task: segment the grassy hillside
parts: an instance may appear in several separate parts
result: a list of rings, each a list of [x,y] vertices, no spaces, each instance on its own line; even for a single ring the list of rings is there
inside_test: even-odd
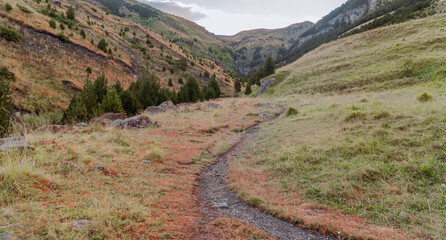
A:
[[[133,0],[90,0],[91,3],[98,2],[110,9],[112,13],[119,16],[140,24],[148,28],[152,31],[163,36],[171,42],[181,47],[197,60],[204,58],[213,60],[216,64],[221,66],[228,70],[235,71],[235,68],[232,49],[226,45],[213,34],[207,31],[204,27],[200,26],[193,22],[183,18],[164,13],[146,4]]]
[[[17,81],[12,83],[14,91],[14,104],[18,110],[33,112],[38,111],[47,111],[66,107],[70,98],[82,88],[83,82],[87,75],[86,69],[91,67],[92,73],[90,77],[94,78],[103,72],[112,83],[118,80],[127,88],[143,71],[153,71],[163,86],[167,86],[168,80],[172,79],[174,84],[173,88],[178,90],[181,86],[177,79],[192,75],[197,77],[202,84],[210,80],[203,76],[204,72],[216,73],[221,86],[226,93],[232,93],[233,83],[231,79],[219,66],[215,65],[213,60],[201,59],[194,59],[177,45],[137,23],[109,14],[98,6],[82,1],[61,1],[46,3],[39,1],[9,0],[0,0],[0,24],[18,32],[21,37],[20,42],[10,42],[1,38],[0,57],[0,65],[8,67],[11,71],[17,75]],[[65,16],[70,6],[74,9],[76,19],[70,20]],[[12,11],[7,11],[5,7],[6,2],[12,6]],[[182,58],[186,59],[186,66],[182,67],[180,63]],[[102,38],[105,44],[103,49],[98,48]],[[52,19],[54,23],[54,29],[50,24]]]
[[[305,226],[349,238],[370,239],[443,239],[445,235],[446,218],[446,167],[445,163],[446,125],[446,90],[444,57],[446,53],[444,49],[446,36],[444,31],[445,13],[369,31],[338,40],[321,46],[290,65],[279,69],[276,78],[281,81],[269,91],[270,100],[291,108],[279,121],[266,125],[258,137],[232,165],[231,180],[233,187],[245,201],[265,210]],[[436,12],[444,12],[445,1],[440,1]]]
[[[241,32],[233,36],[223,36],[219,37],[225,42],[234,48],[236,59],[236,63],[239,71],[246,75],[263,63],[268,55],[272,55],[275,59],[283,57],[287,53],[287,49],[305,32],[313,26],[315,25],[310,22],[306,22],[302,23],[297,23],[285,28],[279,29],[258,29]]]

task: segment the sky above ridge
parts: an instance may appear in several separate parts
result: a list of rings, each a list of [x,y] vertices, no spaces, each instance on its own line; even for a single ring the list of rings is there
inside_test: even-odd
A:
[[[241,31],[245,30],[261,28],[270,28],[268,29],[282,28],[298,22],[309,21],[315,22],[339,6],[347,0],[138,0],[144,2],[162,11],[191,20],[203,26],[210,32],[220,35],[233,35]]]

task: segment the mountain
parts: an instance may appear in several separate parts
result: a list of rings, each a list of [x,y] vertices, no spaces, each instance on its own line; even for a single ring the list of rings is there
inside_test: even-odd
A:
[[[162,86],[167,87],[169,79],[173,80],[174,86],[170,88],[178,90],[181,86],[178,79],[185,78],[189,75],[195,76],[204,85],[210,78],[204,77],[206,70],[211,75],[215,73],[224,92],[233,93],[233,80],[216,62],[213,58],[209,59],[204,56],[198,57],[183,47],[180,43],[172,41],[155,29],[150,29],[138,23],[113,14],[110,10],[96,1],[61,0],[45,2],[41,1],[14,0],[10,11],[0,7],[0,25],[18,33],[21,38],[18,42],[6,41],[0,37],[0,65],[7,67],[17,76],[17,81],[12,83],[15,108],[23,112],[33,112],[50,111],[66,107],[71,97],[80,90],[87,75],[86,69],[90,68],[92,72],[90,78],[94,78],[104,73],[112,84],[118,80],[127,88],[142,73],[146,71],[153,72],[160,81]],[[222,42],[215,38],[211,42],[212,36],[203,30],[199,41],[206,41],[207,46],[215,45],[224,46]],[[71,6],[74,10],[75,19],[69,19],[66,15]],[[195,26],[198,32],[199,27],[187,21],[181,21],[186,25]],[[0,1],[3,7],[6,2]],[[203,39],[206,35],[210,39]]]
[[[199,59],[204,58],[213,60],[217,64],[228,70],[235,71],[236,69],[234,64],[233,53],[232,49],[225,44],[213,34],[209,32],[203,27],[193,22],[186,19],[162,12],[142,2],[131,0],[87,0],[91,2],[98,2],[109,9],[113,14],[140,24],[154,32],[162,36],[170,42],[182,47],[187,52],[195,58]]]
[[[249,75],[252,70],[256,70],[259,65],[263,64],[267,56],[271,55],[275,58],[281,57],[286,53],[288,48],[305,32],[315,25],[310,22],[303,22],[294,24],[285,28],[277,29],[258,29],[241,32],[233,36],[220,36],[220,38],[234,49],[235,53],[235,62],[240,73],[245,76]]]
[[[434,14],[435,12],[431,6],[438,1],[434,0],[393,0],[389,1],[383,0],[349,0],[341,6],[322,18],[317,24],[301,35],[299,39],[295,42],[288,52],[280,61],[290,63],[301,57],[310,51],[325,43],[335,40],[345,34],[354,34],[369,30],[386,25],[398,23],[417,18],[425,17],[429,14]]]

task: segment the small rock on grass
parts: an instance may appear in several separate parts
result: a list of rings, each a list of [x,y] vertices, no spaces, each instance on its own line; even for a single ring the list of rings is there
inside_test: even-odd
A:
[[[143,163],[148,164],[152,163],[151,162],[150,160],[143,160]]]
[[[409,217],[409,214],[403,211],[399,214],[400,217],[407,218]]]
[[[4,233],[0,233],[0,240],[10,240],[12,239],[11,234],[7,232],[2,232]]]
[[[88,124],[83,122],[76,124],[76,126],[81,127],[88,127]]]
[[[89,220],[81,219],[79,220],[77,220],[72,223],[73,227],[73,228],[77,229],[81,229],[87,227],[90,223],[90,221]]]
[[[229,205],[226,203],[222,203],[220,204],[214,204],[213,207],[216,208],[229,208]]]

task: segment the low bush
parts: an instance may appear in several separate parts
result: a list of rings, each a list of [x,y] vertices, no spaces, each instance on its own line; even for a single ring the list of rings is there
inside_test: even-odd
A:
[[[0,25],[0,37],[4,38],[5,40],[15,42],[19,42],[21,40],[21,36],[13,29],[6,27]]]
[[[431,96],[430,94],[426,92],[422,94],[417,97],[417,100],[421,102],[428,102],[433,100],[432,94]]]
[[[8,3],[6,3],[5,5],[5,9],[8,13],[9,12],[12,10],[12,6]]]
[[[23,12],[28,13],[32,13],[32,11],[25,7],[19,4],[15,5]]]
[[[287,118],[288,117],[293,116],[298,114],[298,110],[292,107],[289,107],[286,113]]]

